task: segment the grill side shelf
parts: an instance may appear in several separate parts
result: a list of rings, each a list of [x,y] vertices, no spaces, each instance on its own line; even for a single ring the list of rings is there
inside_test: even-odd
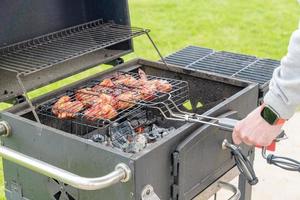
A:
[[[97,20],[69,28],[19,43],[0,49],[0,70],[14,72],[25,76],[42,70],[86,54],[94,52],[98,50],[107,48],[114,45],[128,40],[135,37],[148,33],[150,30],[111,23],[104,23],[102,19]]]
[[[184,68],[189,68],[189,69],[205,71],[223,75],[224,76],[236,78],[253,82],[259,84],[262,91],[262,95],[267,91],[268,83],[272,76],[274,69],[280,65],[280,61],[269,59],[258,58],[254,56],[246,55],[223,51],[215,51],[211,49],[201,47],[193,46],[189,46],[185,48],[166,57],[165,59],[167,63],[180,66]]]

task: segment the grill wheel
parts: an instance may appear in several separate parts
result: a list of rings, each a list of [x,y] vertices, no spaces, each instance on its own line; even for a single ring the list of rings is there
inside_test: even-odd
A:
[[[48,189],[50,196],[52,200],[79,200],[78,196],[78,190],[68,185],[51,178],[48,178]]]

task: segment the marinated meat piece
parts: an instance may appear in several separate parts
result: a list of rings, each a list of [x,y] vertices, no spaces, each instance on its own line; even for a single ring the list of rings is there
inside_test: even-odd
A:
[[[118,88],[112,88],[99,85],[97,85],[93,87],[92,90],[93,91],[98,92],[96,93],[101,93],[108,94],[114,97],[115,97],[123,93],[123,90]]]
[[[113,81],[111,79],[107,78],[108,79],[104,79],[99,85],[101,86],[108,87],[115,87],[115,85]]]
[[[52,110],[53,114],[57,116],[57,117],[61,119],[65,119],[74,118],[79,111],[83,109],[84,105],[79,101],[71,101],[71,98],[68,96],[63,96],[53,105]]]
[[[102,93],[100,94],[99,95],[99,99],[100,99],[98,103],[104,104],[108,104],[112,106],[115,106],[116,102],[116,100],[113,96],[106,94]]]
[[[146,84],[153,85],[156,87],[156,91],[162,92],[166,93],[171,91],[172,90],[172,86],[169,82],[164,80],[160,80],[156,79],[157,80],[152,80],[148,81],[148,83]]]
[[[150,80],[149,81],[146,74],[143,70],[139,69],[138,72],[140,77],[139,81],[141,82],[144,87],[149,88],[149,90],[156,92],[156,91],[163,92],[170,92],[172,90],[172,86],[168,81],[156,79]]]
[[[145,100],[149,100],[148,101],[153,99],[155,96],[155,89],[157,89],[151,86],[149,87],[146,86],[143,86],[142,88],[137,91],[141,94],[141,99]]]
[[[59,111],[58,118],[65,119],[73,118],[76,117],[76,114],[83,109],[84,105],[79,101],[75,101],[71,102],[66,102],[63,109]]]
[[[92,89],[90,88],[86,88],[84,89],[78,90],[76,93],[76,99],[80,101],[86,106],[91,106],[95,104],[109,104],[113,106],[116,104],[116,101],[113,96],[112,96],[108,94],[100,93],[92,91]]]
[[[75,97],[78,101],[81,101],[84,105],[88,107],[96,103],[99,103],[100,100],[98,96],[99,96],[97,92],[92,91],[91,88],[83,88],[85,89],[81,89],[76,92]]]
[[[140,75],[140,80],[147,81],[148,81],[147,75],[146,74],[143,70],[139,68],[138,71],[139,77]]]
[[[117,116],[118,113],[117,112],[111,105],[107,104],[98,104],[93,106],[84,112],[84,115],[87,119],[95,121],[95,120],[100,119],[111,119]]]
[[[139,81],[132,76],[127,74],[124,74],[117,76],[116,80],[114,82],[115,85],[123,85],[131,87],[135,87],[139,86]]]
[[[59,110],[61,110],[66,102],[72,101],[70,100],[72,99],[68,96],[62,96],[52,107],[52,111],[54,115],[58,115],[59,114]]]
[[[138,93],[133,92],[129,91],[126,92],[120,95],[116,98],[117,100],[117,109],[126,109],[134,106],[136,101],[140,99],[141,98]]]
[[[100,85],[101,83],[99,85],[95,85],[92,89],[92,91],[99,92],[103,93],[108,94],[114,93],[114,89],[112,88]]]

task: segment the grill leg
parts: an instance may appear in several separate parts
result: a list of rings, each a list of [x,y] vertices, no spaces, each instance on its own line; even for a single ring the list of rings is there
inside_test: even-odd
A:
[[[241,196],[240,200],[251,200],[252,192],[252,186],[249,184],[248,183],[246,179],[243,175],[240,175],[239,178],[239,188],[241,192]],[[254,147],[250,152],[250,156],[249,154],[250,159],[249,159],[252,164],[253,164],[255,155],[254,151]]]

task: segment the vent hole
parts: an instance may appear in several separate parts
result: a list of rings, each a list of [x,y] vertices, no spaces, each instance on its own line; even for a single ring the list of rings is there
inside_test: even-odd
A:
[[[57,200],[59,200],[62,192],[60,191],[58,192],[54,195],[54,198]]]
[[[75,200],[75,198],[73,198],[67,191],[66,194],[67,195],[69,200]]]

